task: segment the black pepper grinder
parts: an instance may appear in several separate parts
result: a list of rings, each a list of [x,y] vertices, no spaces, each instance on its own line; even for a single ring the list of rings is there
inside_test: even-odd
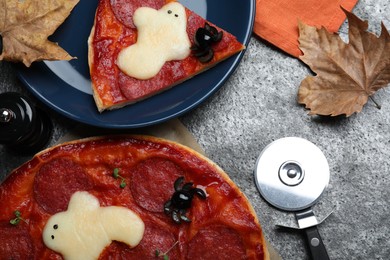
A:
[[[0,36],[0,56],[2,54],[3,48],[3,42],[1,34]]]
[[[15,92],[8,92],[0,94],[0,143],[6,146],[15,153],[24,154],[30,154],[35,153],[42,149],[48,142],[52,132],[52,122],[46,113],[33,105],[31,101],[27,97]]]

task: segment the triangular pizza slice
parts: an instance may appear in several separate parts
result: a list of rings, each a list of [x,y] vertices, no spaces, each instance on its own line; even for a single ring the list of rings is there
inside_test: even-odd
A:
[[[99,112],[119,108],[139,101],[168,89],[204,71],[245,48],[232,34],[216,26],[174,0],[100,0],[96,11],[95,20],[88,42],[89,49],[88,53],[93,95]]]

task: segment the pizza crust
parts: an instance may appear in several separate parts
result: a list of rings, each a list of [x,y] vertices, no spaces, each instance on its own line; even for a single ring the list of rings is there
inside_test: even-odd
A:
[[[94,52],[92,44],[95,32],[95,27],[96,19],[94,19],[94,22],[87,42],[88,44],[88,64],[90,69],[90,73],[92,76],[92,67],[94,59]],[[91,79],[91,85],[93,97],[98,110],[100,112],[104,111],[106,109],[103,104],[103,102],[99,96],[97,90],[96,92],[96,87],[97,87]]]

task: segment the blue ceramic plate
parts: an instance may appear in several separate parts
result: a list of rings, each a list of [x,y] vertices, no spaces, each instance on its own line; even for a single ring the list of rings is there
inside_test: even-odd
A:
[[[49,39],[56,42],[69,53],[78,58],[71,61],[35,62],[29,69],[19,65],[18,69],[20,78],[34,95],[53,109],[66,116],[82,123],[105,128],[133,128],[156,124],[183,114],[194,108],[219,89],[233,72],[243,56],[243,52],[237,54],[214,67],[171,89],[140,102],[117,110],[98,112],[91,94],[89,71],[87,57],[87,39],[93,24],[94,16],[98,0],[81,0],[66,20]],[[183,4],[214,23],[235,35],[239,41],[247,45],[251,36],[255,11],[255,0],[227,0],[223,1],[215,0],[181,0]]]

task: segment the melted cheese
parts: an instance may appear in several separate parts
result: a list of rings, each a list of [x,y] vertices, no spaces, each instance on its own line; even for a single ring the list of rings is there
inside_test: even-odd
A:
[[[81,259],[86,260],[93,259],[97,259],[105,247],[109,245],[114,240],[125,243],[132,247],[136,246],[142,239],[144,231],[144,224],[140,217],[127,208],[117,206],[101,207],[97,198],[87,192],[76,192],[71,198],[67,211],[61,212],[54,215],[49,219],[44,228],[43,235],[43,240],[46,246],[62,255],[66,259]]]
[[[134,14],[133,19],[138,31],[138,37],[136,43],[122,50],[119,54],[117,60],[117,65],[123,72],[132,77],[143,80],[153,78],[161,69],[166,61],[177,60],[181,60],[187,57],[190,53],[191,44],[186,31],[187,23],[187,19],[185,9],[180,3],[172,2],[165,5],[159,10],[147,7],[142,7],[137,9]]]

